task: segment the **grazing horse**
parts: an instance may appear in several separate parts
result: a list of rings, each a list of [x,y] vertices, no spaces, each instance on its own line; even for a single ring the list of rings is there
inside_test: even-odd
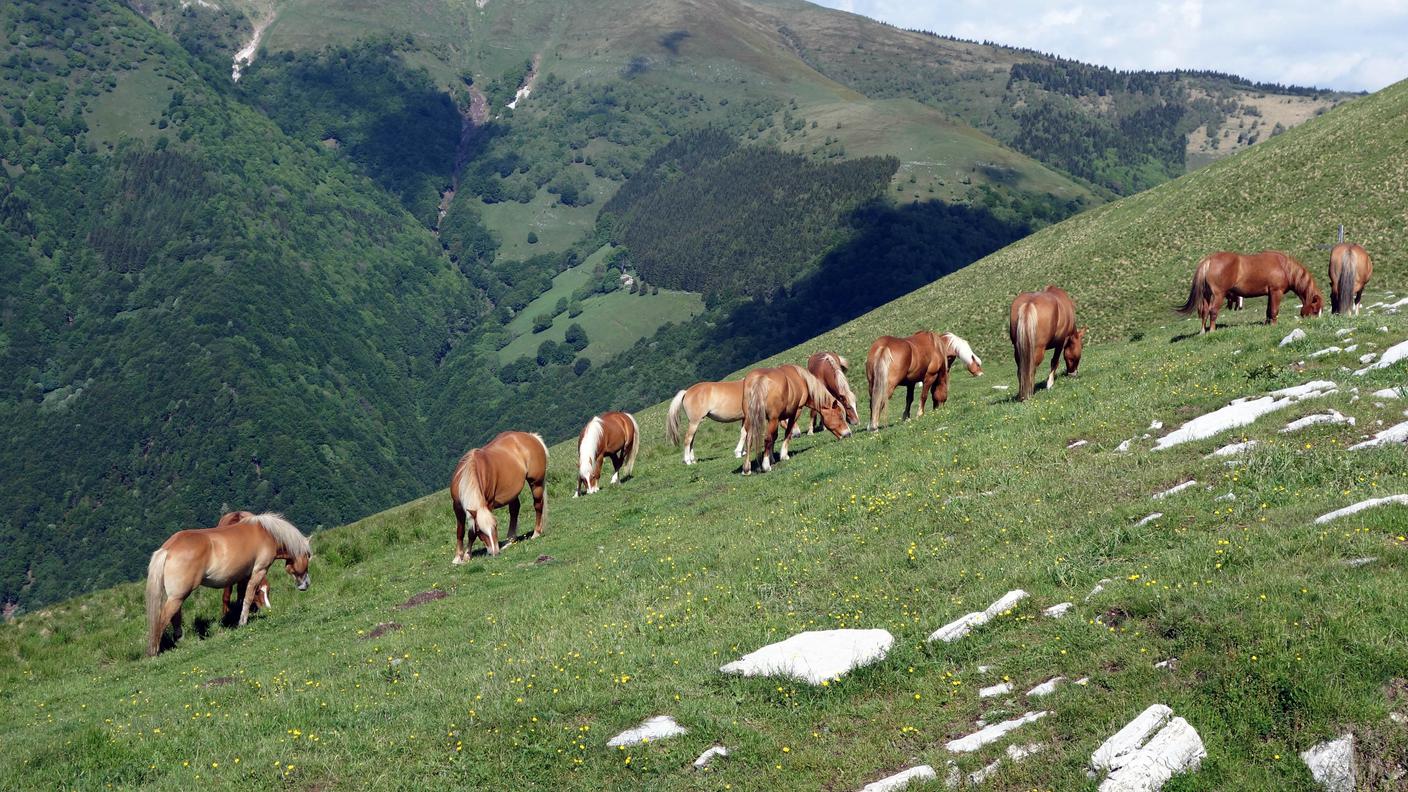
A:
[[[849,367],[848,361],[838,354],[829,352],[816,352],[808,358],[806,369],[814,376],[822,382],[829,392],[838,399],[845,409],[847,423],[854,425],[859,422],[855,395],[850,386],[845,375]],[[810,419],[807,424],[807,434],[812,434],[821,429],[821,417],[818,411],[812,409]]]
[[[679,417],[682,409],[689,420],[687,430],[683,435],[683,462],[687,465],[695,464],[696,460],[693,449],[694,438],[700,423],[707,417],[719,422],[728,423],[742,421],[744,417],[743,398],[743,381],[699,382],[687,389],[678,391],[672,401],[667,414],[666,429],[667,441],[678,446],[681,442],[680,422]],[[739,459],[743,456],[747,434],[746,425],[741,431],[734,455]]]
[[[218,527],[178,531],[150,556],[145,593],[148,628],[148,657],[158,654],[162,635],[168,623],[172,625],[175,639],[182,638],[181,607],[186,598],[199,586],[222,588],[232,583],[246,581],[250,590],[257,591],[266,580],[268,567],[277,559],[283,559],[299,590],[306,590],[309,584],[308,566],[312,556],[308,539],[280,514],[267,513],[240,517]],[[252,598],[245,597],[238,624],[247,624]]]
[[[935,410],[947,400],[949,365],[956,359],[961,359],[972,376],[982,375],[981,361],[973,352],[968,342],[949,332],[941,335],[928,331],[920,331],[906,338],[883,336],[873,343],[867,355],[866,373],[869,384],[870,406],[869,430],[876,431],[885,416],[890,396],[899,385],[907,386],[906,401],[903,419],[909,419],[916,384],[921,384],[918,416],[923,417],[926,402],[931,400]]]
[[[1033,394],[1035,375],[1047,349],[1054,350],[1046,386],[1047,390],[1053,387],[1058,363],[1064,357],[1067,375],[1075,375],[1080,361],[1086,329],[1076,327],[1074,302],[1066,291],[1050,284],[1043,292],[1023,292],[1014,299],[1010,310],[1009,328],[1019,380],[1018,401],[1026,400]]]
[[[1333,248],[1330,255],[1329,270],[1332,310],[1336,314],[1357,316],[1360,312],[1362,293],[1373,272],[1372,262],[1366,250],[1360,245],[1349,243],[1340,243]]]
[[[222,592],[221,616],[223,621],[230,614],[232,601],[238,606],[242,607],[242,602],[247,594],[249,580],[232,581],[225,586]],[[272,608],[269,596],[269,587],[266,579],[256,590],[255,599],[250,609],[251,614],[260,608],[267,609]],[[216,527],[231,525],[251,519],[255,516],[252,512],[244,511],[235,511],[223,515],[217,523]]]
[[[598,492],[603,458],[610,457],[615,469],[611,480],[613,484],[619,483],[620,479],[631,476],[639,448],[639,430],[635,418],[627,412],[612,411],[593,418],[583,429],[579,437],[579,478],[575,496]]]
[[[520,507],[519,497],[526,482],[530,488],[536,517],[533,538],[543,535],[547,507],[545,487],[548,450],[540,434],[505,430],[479,449],[472,449],[462,457],[455,469],[450,482],[450,494],[456,521],[456,553],[452,563],[457,565],[469,562],[469,550],[476,537],[483,540],[491,556],[497,556],[500,551],[494,510],[507,505],[510,517],[508,541],[515,541]],[[465,533],[467,519],[472,519],[475,527],[466,546]]]
[[[1282,297],[1286,291],[1294,291],[1302,302],[1300,317],[1318,316],[1323,308],[1323,297],[1309,271],[1295,259],[1282,252],[1269,250],[1256,254],[1246,255],[1225,251],[1212,254],[1202,259],[1196,267],[1187,302],[1176,311],[1186,314],[1196,311],[1201,319],[1204,334],[1216,328],[1216,320],[1224,299],[1267,296],[1268,300],[1266,318],[1268,324],[1275,324]]]
[[[780,460],[788,459],[791,434],[801,410],[808,407],[820,413],[825,426],[839,438],[849,437],[852,433],[846,422],[844,406],[817,378],[801,367],[792,363],[773,368],[761,368],[751,371],[743,380],[745,411],[744,426],[748,441],[748,455],[743,460],[742,471],[745,475],[751,473],[751,456],[761,446],[763,450],[761,465],[765,473],[771,469],[771,458],[780,423],[785,423],[781,448]]]

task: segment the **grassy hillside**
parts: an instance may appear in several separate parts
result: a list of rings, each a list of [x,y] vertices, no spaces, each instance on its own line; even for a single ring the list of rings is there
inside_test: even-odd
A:
[[[1165,789],[1313,789],[1297,752],[1348,729],[1358,736],[1363,783],[1385,789],[1408,763],[1404,727],[1386,716],[1405,710],[1405,511],[1385,507],[1317,526],[1314,517],[1365,498],[1408,492],[1408,462],[1399,446],[1347,452],[1362,436],[1403,420],[1403,403],[1368,395],[1404,381],[1403,364],[1355,377],[1356,356],[1408,339],[1408,314],[1295,321],[1292,300],[1277,328],[1255,326],[1255,303],[1211,337],[1190,337],[1195,322],[1171,317],[1195,258],[1213,247],[1280,245],[1322,268],[1316,245],[1342,220],[1382,264],[1365,304],[1406,291],[1399,192],[1408,168],[1408,143],[1397,121],[1408,109],[1408,84],[1401,84],[1173,183],[1048,229],[778,358],[830,347],[858,360],[874,335],[926,326],[954,330],[974,340],[989,372],[979,380],[957,375],[948,406],[922,420],[848,440],[804,439],[774,473],[742,478],[731,455],[732,426],[703,432],[699,465],[687,468],[662,443],[659,407],[640,415],[648,440],[633,481],[572,501],[571,445],[553,448],[548,535],[452,568],[452,524],[443,492],[316,537],[312,590],[301,595],[279,579],[272,609],[241,630],[197,626],[173,652],[142,661],[139,589],[127,585],[26,616],[0,632],[0,715],[14,725],[0,763],[0,786],[303,788],[345,789],[465,785],[584,789],[853,788],[917,762],[975,770],[1002,754],[1002,745],[952,758],[943,743],[989,720],[1039,708],[1052,713],[1005,742],[1046,742],[1041,758],[1004,766],[985,789],[1093,789],[1083,770],[1095,746],[1150,703],[1168,703],[1200,732],[1210,754],[1197,775],[1174,780]],[[1010,293],[1054,281],[1069,287],[1093,333],[1080,374],[1020,405],[992,385],[1016,385],[1001,334]],[[889,658],[822,688],[718,674],[718,665],[801,629],[882,626],[897,636]],[[1341,389],[1218,437],[1155,453],[1150,439],[1229,400],[1315,379],[1332,379]],[[1032,598],[956,644],[926,644],[929,632],[1017,587]],[[654,714],[673,714],[690,734],[623,750],[606,748],[608,737]],[[1287,421],[1331,407],[1359,422],[1280,433]],[[1090,679],[1032,703],[1021,692],[1056,675]],[[1230,465],[1205,454],[1242,438],[1262,444]],[[704,772],[689,768],[694,756],[717,741],[733,752]],[[976,690],[1005,678],[1017,692],[981,701]],[[395,607],[417,593],[440,590],[446,597],[404,611]],[[190,615],[212,619],[216,595],[202,591]],[[1065,600],[1077,605],[1060,621],[1037,610]],[[1192,478],[1200,485],[1160,501],[1151,496]],[[1277,341],[1298,325],[1309,339],[1283,348]],[[1313,350],[1354,343],[1356,351],[1311,357]]]

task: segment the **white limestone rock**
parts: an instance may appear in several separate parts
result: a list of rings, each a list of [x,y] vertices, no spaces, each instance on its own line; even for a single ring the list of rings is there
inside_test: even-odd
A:
[[[973,628],[984,625],[1000,614],[1010,609],[1029,595],[1019,588],[1009,592],[988,607],[985,611],[969,613],[935,631],[929,636],[928,641],[940,640],[946,642],[953,642],[967,635]]]
[[[1239,455],[1248,451],[1258,445],[1258,441],[1254,440],[1230,444],[1217,449],[1207,455],[1206,458],[1223,457],[1227,457]]]
[[[1196,730],[1181,717],[1175,717],[1143,747],[1133,753],[1123,765],[1110,774],[1099,786],[1099,792],[1157,792],[1174,775],[1196,770],[1207,755],[1201,739]]]
[[[716,758],[729,756],[729,751],[725,746],[719,745],[715,745],[703,752],[693,763],[694,768],[703,768],[710,764]]]
[[[1402,443],[1408,440],[1408,422],[1404,422],[1377,433],[1369,439],[1348,447],[1348,451],[1359,450],[1394,443]]]
[[[1074,604],[1070,602],[1063,602],[1047,608],[1042,611],[1043,614],[1052,618],[1060,618],[1074,608]]]
[[[1306,339],[1307,335],[1304,330],[1300,328],[1296,328],[1279,342],[1279,346],[1283,347]]]
[[[1133,527],[1141,527],[1154,521],[1164,516],[1162,512],[1153,512],[1136,522]]]
[[[720,668],[722,673],[735,673],[747,676],[786,676],[815,685],[837,678],[855,668],[883,659],[893,644],[894,638],[888,631],[881,629],[839,629],[801,632],[783,641],[762,647]]]
[[[1009,681],[979,689],[979,698],[989,698],[1007,694],[1015,688]]]
[[[919,765],[875,782],[868,784],[862,788],[860,792],[893,792],[904,788],[915,781],[930,780],[937,778],[937,774],[930,765]]]
[[[1044,697],[1055,692],[1057,688],[1066,678],[1062,676],[1057,676],[1030,689],[1026,694],[1027,697]]]
[[[1309,769],[1312,776],[1326,792],[1354,792],[1357,784],[1357,774],[1354,750],[1354,738],[1352,733],[1347,733],[1336,739],[1321,743],[1301,753],[1300,757]]]
[[[1209,438],[1227,430],[1251,424],[1259,417],[1284,408],[1302,399],[1319,397],[1335,392],[1338,388],[1332,381],[1316,380],[1302,385],[1278,390],[1261,397],[1236,399],[1223,408],[1192,419],[1155,442],[1154,450],[1163,450],[1183,443]]]
[[[1365,500],[1328,513],[1316,518],[1314,524],[1323,524],[1367,509],[1385,505],[1395,504],[1408,506],[1408,494],[1400,494]]]
[[[644,742],[659,740],[686,734],[687,730],[681,726],[670,716],[661,715],[649,718],[637,727],[622,732],[609,740],[607,744],[610,747],[626,746]]]
[[[1156,493],[1151,497],[1156,500],[1161,500],[1188,489],[1196,486],[1198,482],[1195,480],[1188,480],[1166,490],[1161,492]]]
[[[1378,361],[1354,372],[1354,376],[1362,376],[1371,371],[1386,368],[1404,360],[1408,359],[1408,341],[1404,341],[1387,348]]]
[[[975,751],[1001,739],[1009,733],[1025,725],[1036,721],[1046,716],[1048,711],[1029,712],[1019,717],[987,726],[972,734],[950,741],[946,745],[947,750],[953,753],[966,753]]]
[[[1172,709],[1162,704],[1155,704],[1147,708],[1098,747],[1092,756],[1091,763],[1092,768],[1098,771],[1116,769],[1124,764],[1156,730],[1163,726],[1172,715]]]
[[[1311,353],[1308,357],[1313,359],[1327,355],[1344,351],[1340,346],[1331,346]]]
[[[1067,450],[1071,450],[1082,447],[1088,444],[1088,440],[1081,439],[1072,442],[1067,445]]]
[[[1371,395],[1376,398],[1385,399],[1399,399],[1403,397],[1404,388],[1395,388],[1389,387],[1373,392]]]
[[[1110,584],[1112,580],[1108,578],[1100,580],[1087,595],[1084,601],[1088,602],[1093,598],[1103,592],[1106,584]]]
[[[1281,431],[1281,433],[1290,433],[1311,426],[1325,424],[1344,424],[1352,426],[1356,423],[1355,418],[1344,415],[1332,409],[1324,413],[1309,415],[1288,423]]]

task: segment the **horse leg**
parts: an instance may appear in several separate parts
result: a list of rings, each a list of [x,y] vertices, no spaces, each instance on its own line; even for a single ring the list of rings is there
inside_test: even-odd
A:
[[[1273,325],[1277,323],[1277,317],[1279,313],[1279,307],[1283,294],[1282,292],[1272,290],[1268,292],[1268,299],[1266,320],[1268,325]]]
[[[497,531],[497,522],[492,510],[486,504],[474,512],[473,516],[476,534],[480,537],[487,547],[489,555],[496,556],[500,553]]]
[[[1064,350],[1066,343],[1062,343],[1053,349],[1049,374],[1046,383],[1046,389],[1049,390],[1053,388],[1058,366],[1063,357]]]
[[[765,431],[764,440],[764,451],[761,462],[761,467],[763,472],[767,472],[771,470],[772,457],[775,445],[779,422],[778,417],[770,417]]]
[[[683,462],[687,465],[691,465],[695,463],[695,459],[693,449],[693,442],[700,422],[691,417],[684,441]]]
[[[906,384],[906,405],[902,416],[902,420],[909,420],[914,393],[914,383]],[[921,411],[922,409],[922,401],[921,403]]]
[[[783,432],[783,441],[781,447],[780,461],[790,459],[790,440],[793,435],[792,433],[797,423],[797,416],[793,415],[785,424]]]
[[[185,598],[189,592],[178,597],[174,596],[167,600],[163,605],[157,622],[153,625],[149,639],[149,655],[153,656],[157,654],[160,648],[161,638],[168,624],[179,625],[179,615]],[[174,634],[173,642],[180,639],[180,634]],[[179,633],[179,627],[176,627],[177,633]]]
[[[611,484],[620,484],[620,471],[624,463],[625,455],[625,449],[621,451],[610,455],[610,458],[613,464],[613,475],[610,481]]]
[[[248,595],[256,591],[264,583],[267,573],[267,567],[262,569],[256,568],[252,574],[246,586],[246,595],[243,600],[238,625],[244,627],[247,623],[253,597]]]
[[[538,538],[542,536],[545,529],[546,496],[545,479],[531,484],[531,491],[535,513],[535,526],[531,538]]]
[[[521,502],[516,496],[508,505],[510,520],[506,544],[512,544],[516,539],[516,534],[518,521],[519,511],[521,507]],[[588,493],[595,491],[589,487]]]
[[[599,483],[604,460],[604,456],[598,456],[593,467],[593,473],[588,492],[589,494],[598,492],[600,488]],[[612,483],[617,483],[615,477],[613,477]]]
[[[456,552],[451,564],[458,565],[466,563],[469,557],[465,544],[466,514],[461,502],[455,501],[452,505],[456,520]],[[472,545],[474,539],[471,535],[470,544]]]
[[[230,605],[232,590],[235,584],[230,584],[225,586],[222,592],[221,617],[222,622],[227,617],[231,609]]]
[[[807,434],[810,435],[814,434],[819,431],[820,415],[815,409],[811,409],[809,420],[807,426]]]
[[[739,439],[734,454],[735,458],[744,458],[746,453],[746,444],[747,438],[746,425],[740,428]]]

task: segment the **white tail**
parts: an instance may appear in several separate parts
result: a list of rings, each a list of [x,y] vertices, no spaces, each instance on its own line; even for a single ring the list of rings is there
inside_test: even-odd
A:
[[[873,431],[879,429],[879,423],[888,401],[888,382],[892,356],[888,347],[882,347],[872,360],[867,360],[867,376],[869,380],[870,412],[870,423],[869,428]]]
[[[166,625],[158,622],[162,610],[164,591],[164,569],[168,551],[162,548],[155,551],[151,556],[148,567],[145,594],[145,607],[149,633],[148,654],[154,656],[159,648],[161,635]]]
[[[668,410],[666,424],[666,433],[667,441],[674,445],[679,445],[682,439],[679,416],[687,390],[680,390],[674,397]]]

